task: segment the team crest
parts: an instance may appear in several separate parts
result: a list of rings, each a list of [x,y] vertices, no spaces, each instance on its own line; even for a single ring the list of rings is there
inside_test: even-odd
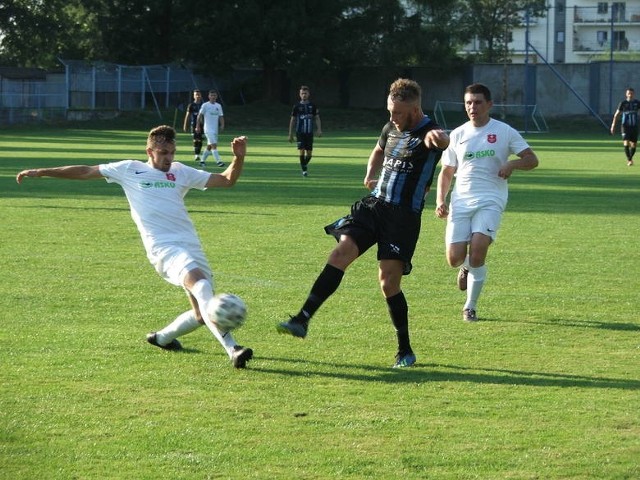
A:
[[[492,144],[496,142],[497,140],[497,135],[495,134],[488,134],[487,137],[487,141]]]
[[[172,173],[166,173],[166,176],[167,180],[174,182],[176,181],[176,178],[174,174]]]

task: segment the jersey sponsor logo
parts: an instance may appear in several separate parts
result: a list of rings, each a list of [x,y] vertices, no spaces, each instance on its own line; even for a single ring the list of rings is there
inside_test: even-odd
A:
[[[166,173],[166,177],[169,181],[174,182],[176,181],[176,178],[174,174],[172,173]]]
[[[135,174],[137,175],[145,173],[145,171],[137,171],[136,169]]]
[[[413,162],[404,160],[385,157],[383,164],[384,167],[390,169],[394,171],[405,173],[413,171],[414,167]]]
[[[497,135],[495,134],[488,134],[487,137],[487,141],[492,144],[496,142],[497,140]]]
[[[139,184],[141,188],[145,189],[154,188],[158,189],[171,188],[175,188],[176,184],[174,182],[168,181],[160,181],[150,182],[146,181],[144,182],[140,182]]]
[[[475,152],[466,152],[464,156],[465,161],[466,160],[471,160],[474,158],[482,158],[491,156],[495,156],[496,152],[492,149],[487,149],[489,150],[483,150]]]

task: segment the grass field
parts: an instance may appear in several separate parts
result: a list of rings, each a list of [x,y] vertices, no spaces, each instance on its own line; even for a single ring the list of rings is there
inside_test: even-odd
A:
[[[471,325],[460,321],[463,296],[455,287],[456,272],[445,264],[443,238],[444,222],[433,216],[434,194],[429,197],[412,275],[403,280],[418,363],[413,369],[391,370],[396,341],[377,282],[377,266],[372,251],[350,268],[339,291],[318,311],[305,341],[277,335],[274,325],[297,311],[334,244],[321,227],[347,212],[351,203],[366,193],[361,186],[367,157],[379,132],[372,129],[331,130],[328,117],[306,180],[299,175],[295,147],[286,142],[286,113],[281,129],[245,130],[231,122],[220,143],[224,158],[232,134],[247,133],[251,140],[244,175],[235,189],[189,193],[186,201],[216,274],[218,290],[237,293],[249,303],[249,320],[235,337],[256,351],[247,370],[233,370],[224,352],[205,328],[183,338],[184,352],[165,352],[147,345],[144,334],[165,325],[188,307],[184,293],[161,280],[148,264],[120,187],[101,181],[79,182],[41,178],[16,185],[15,174],[23,168],[144,158],[145,130],[29,127],[0,130],[0,272],[0,365],[0,478],[5,479],[557,479],[640,479],[640,384],[639,257],[640,165],[626,167],[620,140],[600,133],[566,136],[554,133],[529,137],[542,162],[537,170],[512,176],[510,201],[498,239],[488,257],[489,275],[478,310],[482,321]],[[191,162],[190,137],[180,135],[178,160]]]

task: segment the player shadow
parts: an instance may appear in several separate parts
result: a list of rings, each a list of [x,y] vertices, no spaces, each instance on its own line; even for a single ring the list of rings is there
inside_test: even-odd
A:
[[[260,373],[305,378],[322,377],[365,382],[383,382],[394,384],[428,382],[449,382],[542,387],[587,388],[633,390],[640,390],[640,381],[615,378],[514,370],[469,367],[432,363],[417,363],[412,367],[396,369],[363,364],[325,362],[305,359],[262,357],[256,356],[250,365],[251,370]],[[281,363],[294,363],[304,368],[297,369],[268,367],[260,363],[264,360]],[[362,373],[354,373],[354,370],[362,370]]]
[[[547,326],[557,326],[575,328],[590,328],[617,331],[640,331],[640,325],[628,322],[606,322],[580,319],[572,320],[574,319],[556,318],[545,321],[526,321],[526,322],[496,318],[489,318],[481,317],[478,322],[492,322],[515,323],[520,323],[533,324]]]

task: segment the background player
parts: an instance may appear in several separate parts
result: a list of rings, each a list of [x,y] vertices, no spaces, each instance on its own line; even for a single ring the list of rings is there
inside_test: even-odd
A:
[[[302,171],[302,175],[306,177],[308,174],[308,165],[312,157],[314,134],[314,124],[316,125],[318,137],[322,136],[321,120],[316,105],[309,100],[310,96],[310,91],[308,86],[302,85],[299,91],[300,102],[294,105],[292,111],[289,126],[289,142],[293,142],[293,134],[295,125],[295,130],[297,146],[299,153],[299,160]]]
[[[207,146],[202,158],[201,166],[205,166],[207,157],[213,154],[217,166],[222,167],[226,166],[221,159],[217,149],[218,143],[218,136],[224,129],[225,124],[222,106],[217,102],[218,94],[217,90],[210,90],[208,95],[209,101],[203,104],[198,115],[196,130],[202,132],[203,130],[207,140]]]
[[[621,131],[626,159],[628,167],[634,165],[633,158],[636,151],[636,147],[638,138],[638,111],[640,108],[640,101],[634,98],[635,93],[633,88],[627,88],[625,94],[626,98],[620,102],[614,115],[612,122],[610,131],[613,136],[617,119],[621,115]]]
[[[198,132],[196,129],[199,111],[204,102],[200,90],[193,90],[193,101],[188,104],[185,115],[183,129],[186,132],[192,132],[193,144],[195,158],[193,159],[202,166],[206,165],[201,159],[200,155],[202,148],[203,134],[201,128]]]

